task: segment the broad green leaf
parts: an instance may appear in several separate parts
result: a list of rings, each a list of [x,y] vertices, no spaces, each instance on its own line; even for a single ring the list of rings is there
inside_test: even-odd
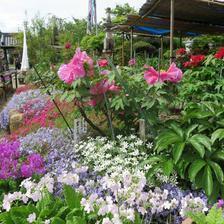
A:
[[[172,131],[173,129],[175,133],[179,136],[180,136],[180,137],[183,141],[183,138],[184,134],[182,128],[181,130],[180,126],[174,123],[171,123],[170,125],[172,129]]]
[[[192,181],[190,182],[193,182],[198,173],[206,164],[207,163],[203,160],[197,160],[193,162],[189,168],[189,172],[188,170],[190,180]]]
[[[184,149],[185,145],[186,144],[181,142],[179,143],[174,144],[173,153],[174,163],[176,164],[179,160],[180,159]]]
[[[222,140],[224,137],[224,129],[219,129],[214,132],[213,133],[211,137],[212,144],[213,143],[218,139],[218,140]]]
[[[75,191],[71,186],[65,185],[64,186],[64,192],[63,190],[64,194],[65,200],[69,208],[72,209],[77,208],[78,210],[81,206],[80,203],[82,196],[80,193],[76,192]]]
[[[186,130],[185,135],[186,133],[186,139],[188,139],[189,138],[191,133],[198,127],[198,124],[196,124],[191,126]]]
[[[171,160],[169,160],[163,163],[162,164],[162,168],[165,175],[170,176],[171,172],[172,174],[173,168],[173,161]]]
[[[213,188],[213,182],[212,173],[211,169],[209,165],[206,165],[204,169],[203,178],[202,177],[203,182],[203,186],[206,194],[209,196],[212,194]]]
[[[60,218],[58,217],[54,217],[51,222],[51,224],[65,224],[66,222]]]
[[[167,148],[170,145],[174,143],[180,142],[181,140],[181,138],[174,132],[170,130],[168,131],[166,131],[160,134],[157,139],[156,145],[156,149],[159,151],[160,151]]]
[[[191,143],[194,148],[195,150],[196,148],[196,150],[199,154],[201,158],[203,158],[205,153],[205,150],[203,145],[196,139],[192,137],[188,140],[189,142],[190,143]]]
[[[3,212],[1,213],[0,214],[0,223],[14,224],[14,223],[10,215],[10,212]]]
[[[210,139],[206,136],[201,134],[197,134],[191,137],[191,139],[193,139],[202,145],[204,145],[210,152],[211,150],[211,143]]]
[[[223,184],[224,178],[223,170],[222,169],[218,163],[211,161],[208,162],[209,164],[212,168],[215,174],[217,179],[219,182],[219,183]]]
[[[219,160],[224,160],[224,151],[218,151],[216,152],[212,155],[213,160],[214,159]]]

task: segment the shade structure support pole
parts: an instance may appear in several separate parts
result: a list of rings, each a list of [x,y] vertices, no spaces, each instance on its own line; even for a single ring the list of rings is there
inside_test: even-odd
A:
[[[124,31],[122,34],[122,65],[123,67],[125,63],[124,52]]]
[[[183,44],[182,37],[182,33],[180,33],[180,38],[179,39],[180,43],[179,41],[180,47],[181,49],[182,47],[182,42]]]
[[[163,40],[163,36],[161,36],[160,39],[161,48],[160,55],[161,59],[160,57],[161,65],[162,67],[163,65],[163,59],[164,47]]]
[[[174,31],[174,4],[175,0],[170,0],[170,64],[172,63],[174,59],[173,54],[173,49],[174,51],[173,47]]]
[[[131,41],[130,54],[130,59],[134,58],[133,57],[133,27],[131,27]]]

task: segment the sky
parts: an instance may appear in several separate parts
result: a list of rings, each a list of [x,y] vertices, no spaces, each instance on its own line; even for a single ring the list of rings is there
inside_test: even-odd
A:
[[[41,16],[46,17],[50,15],[55,15],[61,18],[69,19],[73,17],[76,18],[86,18],[88,10],[88,0],[0,0],[0,31],[5,32],[16,32],[20,29],[22,29],[23,22],[25,17],[25,11],[27,11],[28,22],[36,15],[38,14]],[[147,1],[145,0],[96,0],[97,4],[97,16],[99,21],[105,14],[105,8],[110,7],[112,8],[116,6],[116,4],[123,4],[127,2],[137,10]]]

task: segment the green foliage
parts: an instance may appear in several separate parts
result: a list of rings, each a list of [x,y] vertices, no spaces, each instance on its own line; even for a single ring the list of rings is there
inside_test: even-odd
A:
[[[223,102],[224,98],[224,93],[223,70],[223,65],[224,65],[222,60],[216,59],[211,55],[206,58],[203,66],[198,67],[191,69],[186,70],[184,74],[184,78],[181,83],[179,87],[179,95],[178,97],[180,101],[183,101],[185,106],[188,106],[189,101],[190,102],[210,101],[217,102]]]
[[[220,128],[220,121],[222,121],[224,117],[224,109],[223,105],[207,102],[192,105],[191,108],[185,111],[182,118],[179,123],[175,122],[167,123],[168,128],[160,133],[156,140],[156,148],[157,152],[162,152],[166,150],[166,154],[169,153],[168,158],[171,156],[173,164],[173,168],[177,171],[181,178],[190,180],[196,188],[203,188],[208,196],[215,199],[223,187],[224,181],[223,167],[222,164],[223,159],[222,141],[224,137],[223,128]],[[164,159],[160,161],[160,166],[164,166]]]
[[[223,212],[221,208],[217,208],[217,207],[215,204],[210,210],[208,214],[206,215],[203,213],[189,213],[188,216],[189,217],[196,223],[194,224],[224,224]]]

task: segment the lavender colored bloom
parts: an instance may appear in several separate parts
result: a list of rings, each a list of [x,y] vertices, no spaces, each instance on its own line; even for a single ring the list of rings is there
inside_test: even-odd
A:
[[[26,178],[30,177],[34,174],[43,174],[45,173],[44,162],[42,158],[39,154],[32,154],[28,156],[26,161],[22,164],[21,169],[21,171],[22,177],[26,177]]]
[[[219,199],[221,200],[218,200],[217,207],[219,208],[223,208],[224,206],[224,200],[223,199]]]

